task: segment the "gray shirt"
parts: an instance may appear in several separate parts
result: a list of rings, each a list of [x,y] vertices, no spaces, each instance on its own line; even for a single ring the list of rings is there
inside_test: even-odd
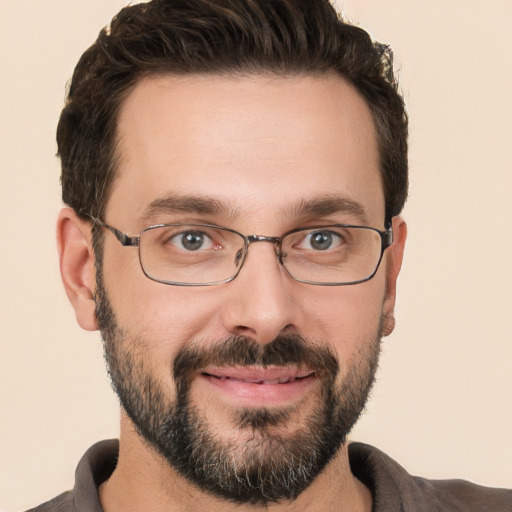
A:
[[[351,443],[349,447],[349,458],[353,474],[371,490],[373,497],[373,512],[512,512],[512,490],[483,487],[463,480],[430,480],[411,476],[396,462],[376,448],[360,443]],[[76,469],[74,490],[66,492],[47,502],[26,512],[103,512],[98,495],[98,486],[109,478],[116,466],[119,446],[117,440],[109,440],[97,443],[88,450],[80,461]]]

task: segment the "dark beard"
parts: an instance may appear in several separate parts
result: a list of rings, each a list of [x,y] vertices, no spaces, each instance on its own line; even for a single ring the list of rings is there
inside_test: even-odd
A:
[[[260,504],[295,499],[316,477],[336,454],[363,410],[374,380],[380,347],[379,337],[375,336],[359,355],[341,385],[334,385],[340,364],[328,347],[314,345],[295,334],[281,336],[265,346],[248,338],[233,336],[220,342],[205,344],[190,343],[178,352],[172,369],[176,390],[176,399],[170,399],[163,386],[152,374],[141,351],[145,345],[142,339],[127,340],[117,323],[102,281],[101,269],[98,268],[96,314],[104,342],[105,356],[113,387],[125,411],[142,437],[181,474],[203,490],[238,504]],[[240,409],[233,422],[238,429],[251,433],[250,439],[238,442],[222,440],[212,428],[207,418],[191,403],[190,390],[195,373],[208,366],[296,366],[313,370],[322,384],[314,411],[306,418],[299,416],[302,428],[287,436],[275,433],[275,426],[283,426],[296,411],[283,409]]]

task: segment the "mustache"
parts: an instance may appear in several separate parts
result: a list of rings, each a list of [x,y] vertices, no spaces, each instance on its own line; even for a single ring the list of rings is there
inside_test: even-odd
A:
[[[217,342],[207,344],[192,343],[180,349],[173,363],[173,373],[176,382],[187,380],[194,374],[210,366],[221,367],[246,366],[257,366],[265,368],[271,366],[293,366],[310,371],[314,371],[321,376],[328,376],[333,380],[339,369],[339,363],[337,357],[328,346],[315,344],[295,333],[280,335],[268,344],[262,344],[251,338],[237,335],[231,336]]]

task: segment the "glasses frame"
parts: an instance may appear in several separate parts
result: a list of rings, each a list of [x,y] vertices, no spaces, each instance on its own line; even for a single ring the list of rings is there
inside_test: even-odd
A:
[[[93,223],[108,230],[113,234],[123,247],[137,247],[140,266],[145,276],[150,280],[167,285],[192,287],[217,285],[233,281],[239,274],[247,257],[250,244],[258,242],[266,242],[274,245],[279,263],[291,278],[300,283],[321,286],[345,286],[359,284],[368,281],[374,277],[378,270],[385,250],[392,245],[394,239],[391,222],[385,231],[373,227],[347,224],[317,225],[293,229],[278,237],[259,235],[245,235],[235,230],[213,224],[167,223],[151,225],[141,231],[138,236],[132,236],[92,216],[88,215]],[[239,263],[238,269],[234,275],[224,280],[202,283],[185,283],[158,279],[148,274],[142,261],[140,247],[140,239],[145,232],[167,226],[171,227],[184,226],[220,229],[236,234],[243,239],[244,243],[243,253]],[[379,258],[374,270],[371,275],[363,279],[347,282],[321,282],[298,279],[291,274],[283,261],[283,255],[281,249],[282,240],[287,236],[296,232],[328,228],[334,227],[364,229],[370,230],[379,234],[381,241],[381,249]]]

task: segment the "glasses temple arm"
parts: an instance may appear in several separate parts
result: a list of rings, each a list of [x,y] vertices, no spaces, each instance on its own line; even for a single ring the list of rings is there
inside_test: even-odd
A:
[[[382,250],[384,250],[390,246],[391,246],[394,240],[394,236],[391,223],[390,223],[386,231],[380,231],[382,243]]]
[[[139,246],[140,240],[140,236],[130,236],[122,232],[116,228],[105,223],[99,219],[89,215],[90,218],[94,224],[98,225],[107,229],[114,235],[123,246],[135,246],[135,247]]]

